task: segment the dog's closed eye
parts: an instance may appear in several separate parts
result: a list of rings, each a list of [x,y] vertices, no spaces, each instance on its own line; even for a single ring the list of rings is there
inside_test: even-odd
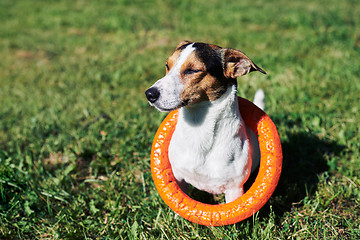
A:
[[[184,70],[183,74],[187,75],[196,73],[201,72],[202,72],[202,70],[196,69],[187,69],[185,70]]]

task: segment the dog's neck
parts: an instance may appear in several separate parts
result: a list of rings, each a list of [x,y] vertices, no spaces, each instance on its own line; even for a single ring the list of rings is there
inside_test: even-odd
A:
[[[227,90],[221,97],[213,101],[206,101],[191,105],[180,109],[180,116],[184,122],[194,127],[203,124],[206,120],[206,125],[210,124],[211,126],[222,119],[231,119],[243,121],[238,109],[237,89],[236,85],[231,85]]]

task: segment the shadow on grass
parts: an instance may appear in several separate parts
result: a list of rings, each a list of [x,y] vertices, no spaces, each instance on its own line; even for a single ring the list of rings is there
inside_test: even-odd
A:
[[[283,164],[281,176],[277,187],[274,193],[259,215],[264,217],[268,216],[270,210],[269,206],[271,205],[276,216],[282,216],[285,212],[290,211],[295,204],[299,204],[306,196],[314,194],[317,189],[318,180],[318,175],[329,170],[327,159],[327,156],[338,156],[345,147],[333,142],[320,139],[315,135],[312,135],[308,133],[299,133],[295,134],[289,133],[287,135],[288,139],[282,142],[283,158]],[[256,176],[251,176],[249,182],[254,181]],[[247,184],[247,188],[252,185]]]

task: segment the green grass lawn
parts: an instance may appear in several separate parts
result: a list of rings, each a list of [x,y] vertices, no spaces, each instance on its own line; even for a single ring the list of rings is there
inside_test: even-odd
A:
[[[150,1],[92,1],[0,0],[0,239],[264,239],[360,239],[360,123],[360,16],[360,4],[357,0],[301,1],[249,1],[200,0]],[[144,92],[151,84],[164,75],[166,59],[180,41],[185,39],[213,43],[221,46],[241,49],[269,74],[253,73],[238,80],[240,96],[251,99],[258,88],[262,88],[266,95],[266,111],[277,125],[282,142],[284,158],[283,171],[278,187],[269,202],[251,218],[237,224],[223,227],[206,227],[194,224],[175,215],[161,199],[154,186],[150,171],[150,150],[153,137],[165,114],[160,113],[148,105]]]

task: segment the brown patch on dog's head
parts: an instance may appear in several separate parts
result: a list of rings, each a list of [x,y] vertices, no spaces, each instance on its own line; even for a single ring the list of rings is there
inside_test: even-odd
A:
[[[187,102],[189,104],[197,103],[203,101],[213,101],[219,98],[234,81],[224,78],[221,57],[219,50],[222,49],[218,46],[201,43],[194,43],[193,46],[195,50],[188,58],[181,68],[181,78],[185,86],[181,98],[183,102]]]
[[[259,71],[265,74],[265,72],[251,61],[242,51],[228,48],[224,49],[216,45],[209,44],[198,42],[183,41],[177,45],[173,54],[167,59],[166,66],[166,74],[170,71],[176,62],[183,50],[191,44],[195,49],[181,66],[180,71],[180,75],[181,81],[184,85],[180,98],[183,106],[189,105],[203,101],[213,101],[221,97],[231,85],[237,84],[236,79],[237,77],[242,76],[252,71]]]

